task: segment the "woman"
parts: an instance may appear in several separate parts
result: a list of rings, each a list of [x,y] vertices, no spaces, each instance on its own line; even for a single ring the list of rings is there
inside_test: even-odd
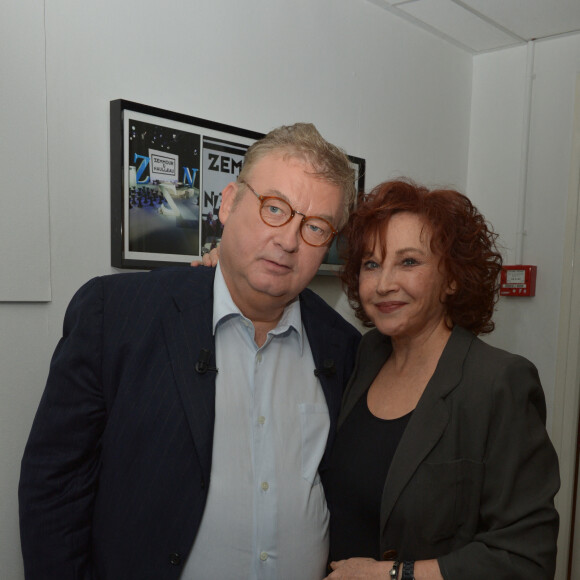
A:
[[[333,453],[322,475],[331,514],[331,580],[346,578],[397,578],[423,580],[553,579],[559,519],[552,500],[559,487],[557,458],[545,429],[546,407],[536,368],[523,358],[489,346],[475,336],[493,331],[492,315],[497,296],[501,258],[495,246],[495,237],[483,218],[464,195],[452,190],[430,191],[409,181],[389,181],[378,186],[359,205],[347,225],[348,254],[342,277],[351,305],[365,325],[375,327],[362,338],[355,372],[346,390]]]

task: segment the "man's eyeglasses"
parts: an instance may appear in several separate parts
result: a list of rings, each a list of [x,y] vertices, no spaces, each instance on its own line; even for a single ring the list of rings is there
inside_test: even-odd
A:
[[[331,242],[338,232],[334,228],[326,219],[314,216],[308,216],[293,209],[287,201],[281,198],[273,196],[265,196],[259,195],[246,181],[240,181],[239,183],[246,185],[256,196],[260,202],[260,216],[263,222],[272,227],[280,227],[290,222],[296,214],[302,216],[300,231],[301,236],[305,243],[311,246],[317,247],[322,246]]]

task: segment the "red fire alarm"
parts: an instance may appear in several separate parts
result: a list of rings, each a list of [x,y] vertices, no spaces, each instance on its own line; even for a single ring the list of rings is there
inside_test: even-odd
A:
[[[511,266],[502,266],[500,285],[500,296],[519,296],[526,297],[535,296],[537,266],[525,265],[515,265]]]

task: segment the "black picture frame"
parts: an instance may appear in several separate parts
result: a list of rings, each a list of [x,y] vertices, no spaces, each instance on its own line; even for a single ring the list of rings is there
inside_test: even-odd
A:
[[[336,275],[340,270],[344,262],[341,258],[341,253],[344,239],[340,233],[334,240],[329,249],[318,271],[319,274],[328,275]],[[355,206],[360,195],[364,195],[366,163],[365,159],[359,157],[353,156],[349,154],[348,156],[355,173],[355,179],[357,194],[354,201]]]
[[[111,265],[121,269],[151,269],[164,266],[186,265],[193,260],[200,260],[202,246],[218,243],[221,229],[217,216],[223,186],[236,179],[246,150],[254,141],[263,137],[261,133],[122,99],[110,101],[111,181]]]
[[[265,134],[122,99],[110,101],[111,207],[111,265],[120,269],[152,269],[165,266],[188,265],[191,261],[201,259],[202,248],[210,249],[219,243],[222,226],[217,218],[223,186],[237,178],[247,148]],[[340,267],[335,241],[319,271],[324,274],[335,273]],[[349,156],[357,174],[357,182],[360,192],[364,189],[364,159]]]

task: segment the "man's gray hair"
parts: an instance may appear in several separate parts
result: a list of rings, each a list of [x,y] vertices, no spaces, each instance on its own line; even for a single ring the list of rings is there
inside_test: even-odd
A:
[[[246,153],[243,166],[238,177],[238,182],[245,181],[253,166],[267,154],[281,152],[285,158],[295,158],[303,160],[310,164],[314,170],[312,174],[323,180],[336,185],[342,190],[344,203],[342,219],[338,225],[339,230],[346,224],[356,196],[355,173],[345,152],[340,148],[330,143],[323,138],[312,123],[297,123],[289,126],[282,126],[271,131],[266,136],[252,144]]]

